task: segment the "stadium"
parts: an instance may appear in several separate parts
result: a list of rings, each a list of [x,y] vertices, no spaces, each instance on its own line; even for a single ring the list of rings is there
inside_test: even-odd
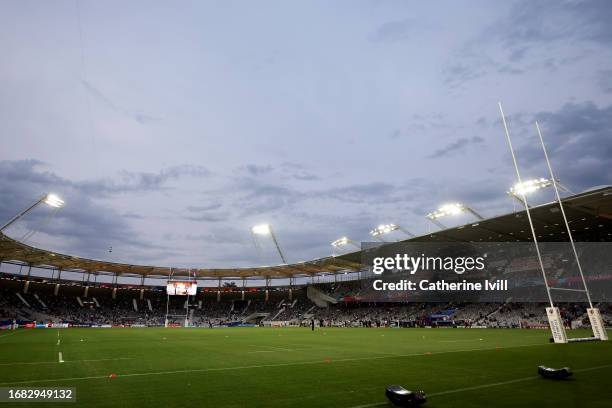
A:
[[[612,346],[608,335],[612,322],[612,92],[610,4],[596,1],[416,3],[396,2],[103,2],[62,0],[55,2],[6,2],[0,5],[0,43],[6,57],[0,67],[0,389],[0,406],[157,407],[367,408],[386,407],[612,407]]]
[[[36,249],[2,234],[0,256],[4,272],[1,280],[3,329],[23,328],[2,333],[2,385],[45,386],[71,385],[76,387],[80,403],[88,406],[137,405],[174,406],[177,402],[172,390],[183,392],[179,405],[197,403],[216,406],[319,406],[319,398],[328,406],[386,406],[381,390],[390,383],[416,384],[427,391],[434,406],[452,406],[457,397],[470,401],[471,406],[485,406],[488,398],[496,398],[496,406],[532,405],[539,401],[544,388],[550,387],[549,402],[559,405],[576,392],[587,394],[580,399],[601,407],[607,405],[606,374],[612,366],[608,342],[557,345],[550,343],[544,303],[459,303],[371,302],[360,295],[361,251],[299,263],[264,268],[188,270],[108,263]],[[612,187],[605,187],[564,198],[563,205],[577,242],[607,242],[612,232]],[[524,232],[526,213],[522,211],[413,238],[409,241],[529,241]],[[567,240],[559,221],[555,202],[530,209],[538,231],[547,231],[547,242]],[[571,337],[588,337],[590,329],[584,304],[560,303],[562,317]],[[532,369],[540,364],[571,367],[586,383],[542,384]],[[169,296],[165,286],[145,285],[145,279],[179,282],[217,282],[217,286],[203,286],[192,294]],[[516,258],[505,265],[507,274],[538,266]],[[612,310],[606,301],[598,304],[606,325],[612,324]],[[252,288],[248,283],[250,278],[265,277],[266,286]],[[289,278],[291,285],[274,286],[276,277]],[[47,278],[33,276],[32,270],[48,271]],[[65,280],[61,272],[76,274],[81,278]],[[139,284],[121,284],[121,278],[139,280]],[[611,282],[609,273],[592,278]],[[230,278],[242,285],[221,285]],[[306,391],[316,387],[316,401]],[[314,283],[320,275],[327,278],[325,283]],[[352,280],[337,278],[352,272]],[[111,402],[104,395],[121,395]],[[106,275],[111,283],[99,283]],[[300,278],[308,283],[292,284]]]

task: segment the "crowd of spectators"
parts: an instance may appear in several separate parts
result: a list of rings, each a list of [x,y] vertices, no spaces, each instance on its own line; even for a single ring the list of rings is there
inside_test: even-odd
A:
[[[62,322],[77,325],[130,325],[163,326],[169,314],[169,324],[183,325],[187,318],[189,325],[207,327],[238,323],[266,324],[272,321],[308,325],[313,320],[320,326],[354,327],[473,326],[504,328],[525,327],[547,327],[547,321],[544,304],[532,303],[367,303],[355,301],[340,301],[327,307],[317,307],[307,298],[305,290],[298,291],[291,300],[284,293],[273,299],[264,300],[263,294],[245,299],[236,295],[230,296],[225,294],[218,300],[215,295],[199,294],[194,297],[167,296],[162,290],[117,290],[114,297],[110,288],[92,290],[85,296],[82,286],[62,286],[56,295],[53,290],[55,285],[31,283],[26,291],[23,282],[0,279],[0,320],[34,320],[40,322]],[[578,327],[589,324],[585,304],[560,304],[561,313],[568,327]],[[326,285],[319,288],[342,297],[350,296],[359,286]],[[612,323],[612,307],[608,304],[599,304],[602,314],[608,325]]]

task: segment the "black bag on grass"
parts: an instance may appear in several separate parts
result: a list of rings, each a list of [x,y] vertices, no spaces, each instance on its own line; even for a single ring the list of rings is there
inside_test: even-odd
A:
[[[391,385],[386,388],[386,395],[392,404],[399,407],[413,407],[417,406],[426,402],[426,397],[424,391],[410,391],[398,385]]]
[[[571,370],[567,367],[557,369],[544,366],[538,366],[538,374],[544,378],[551,379],[565,379],[573,375],[572,374]]]

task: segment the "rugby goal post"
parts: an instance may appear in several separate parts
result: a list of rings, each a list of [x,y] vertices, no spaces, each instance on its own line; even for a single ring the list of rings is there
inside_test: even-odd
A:
[[[191,269],[187,269],[187,277],[177,277],[174,273],[174,271],[171,267],[168,277],[166,290],[167,294],[166,314],[165,316],[164,327],[168,328],[171,324],[171,319],[173,320],[178,319],[184,327],[189,327],[191,317],[192,319],[194,313],[190,314],[189,305],[190,297],[193,296],[195,297],[197,293],[197,281],[195,273],[191,274]],[[184,306],[183,307],[184,313],[171,313],[170,306],[170,296],[180,296],[185,298]]]
[[[559,308],[555,307],[551,293],[551,289],[556,290],[561,288],[551,288],[549,285],[530,210],[525,194],[521,193],[520,199],[524,204],[539,265],[546,290],[550,307],[545,308],[554,343],[567,343],[571,341],[608,340],[608,338],[599,309],[593,307],[593,305],[573,238],[571,229],[565,213],[563,204],[560,196],[558,184],[555,178],[538,122],[536,120],[535,124],[550,176],[551,183],[555,190],[555,194],[566,229],[576,263],[583,285],[584,289],[577,291],[585,293],[589,306],[587,312],[592,329],[594,337],[583,339],[569,339],[565,331],[565,326]],[[506,138],[512,158],[518,183],[522,184],[520,172],[516,158],[505,116],[500,101],[499,107]]]

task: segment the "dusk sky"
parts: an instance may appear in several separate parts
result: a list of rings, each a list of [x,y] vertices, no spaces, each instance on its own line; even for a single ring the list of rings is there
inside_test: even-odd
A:
[[[249,227],[262,222],[271,223],[290,262],[331,255],[330,242],[342,236],[367,241],[369,229],[380,223],[393,222],[418,235],[434,229],[423,216],[445,202],[461,200],[487,217],[519,209],[505,192],[516,180],[496,103],[503,102],[523,177],[548,177],[533,122],[539,120],[559,179],[574,192],[612,182],[612,1],[417,2],[413,1],[177,1],[4,1],[0,5],[0,221],[6,221],[46,192],[55,192],[67,202],[57,214],[41,206],[5,232],[19,240],[31,229],[38,231],[26,243],[65,253],[115,261],[183,267],[259,266],[280,263],[268,240],[259,238],[260,250],[254,244]],[[553,199],[550,190],[535,198],[535,203]],[[448,220],[451,226],[470,219]]]

